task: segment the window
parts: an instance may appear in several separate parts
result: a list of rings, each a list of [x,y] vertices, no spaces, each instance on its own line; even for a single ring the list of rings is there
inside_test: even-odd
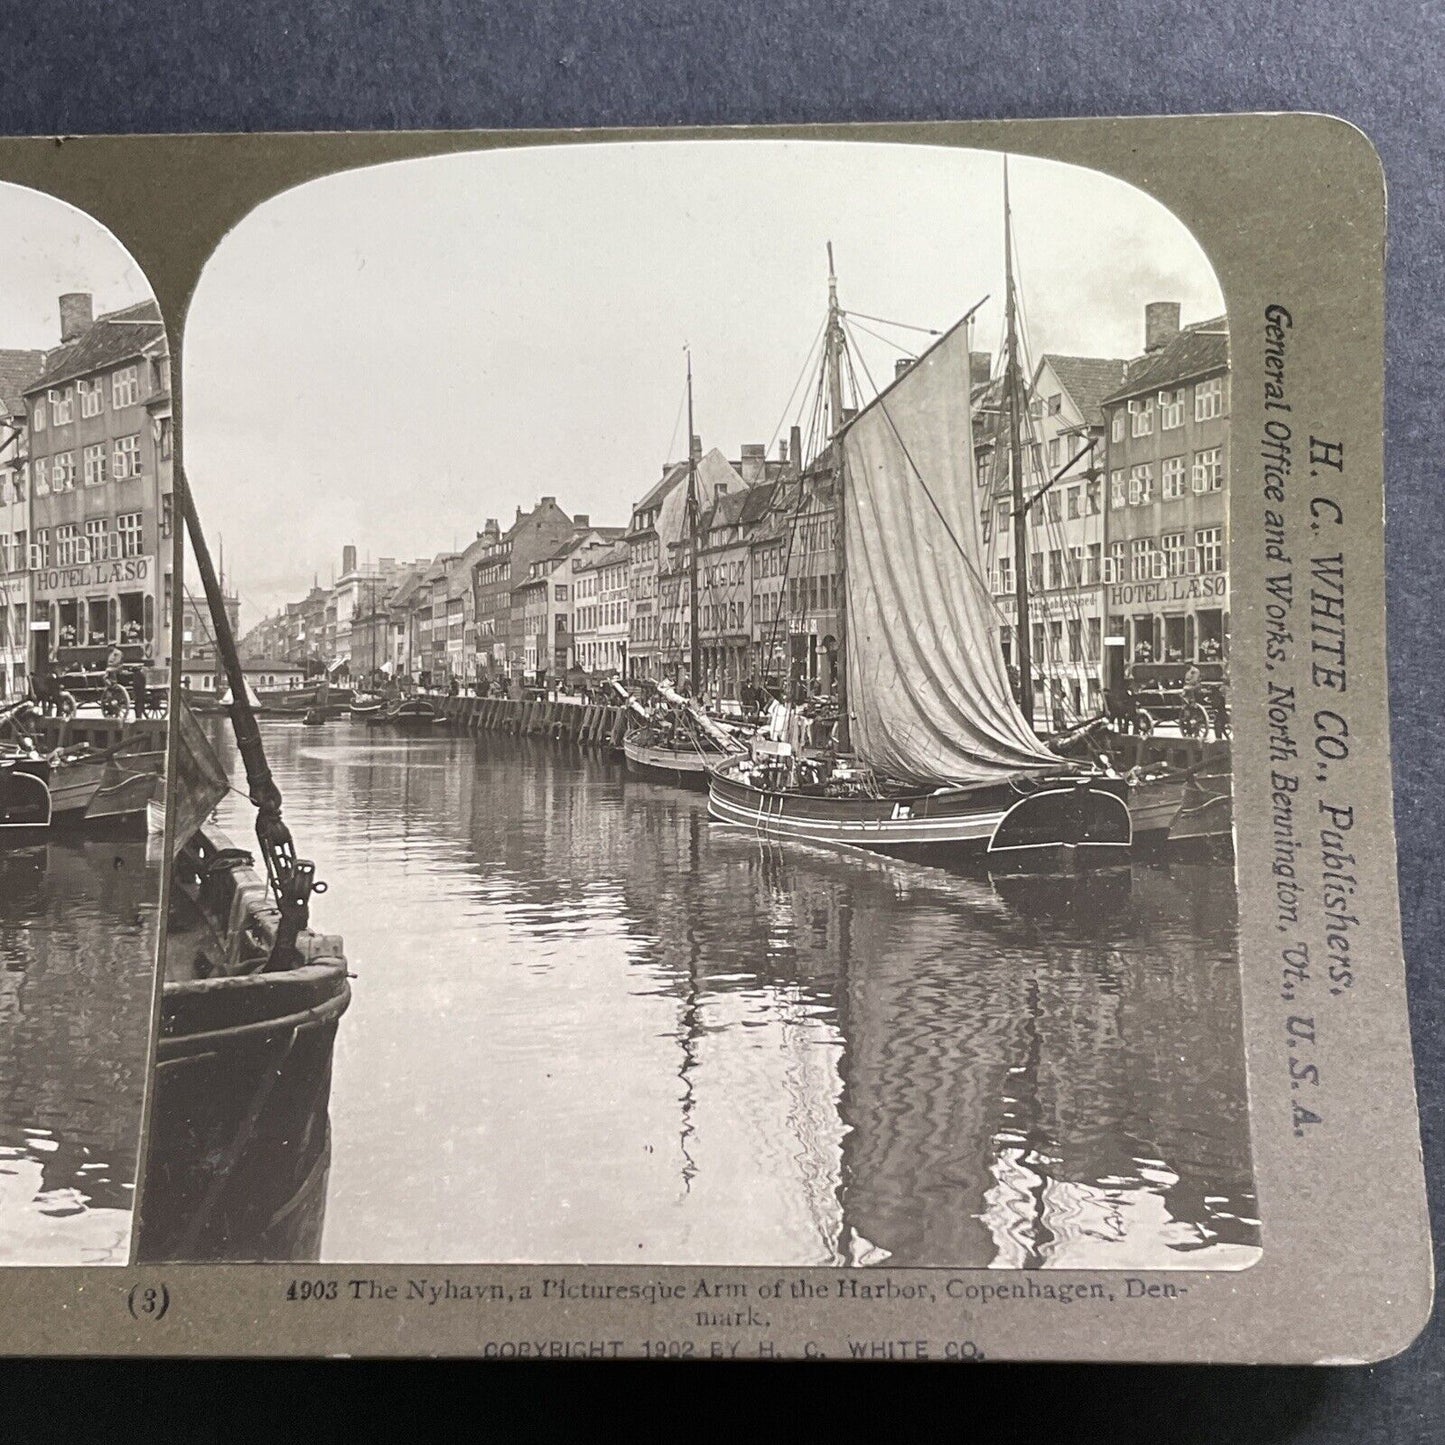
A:
[[[1110,472],[1110,491],[1111,497],[1110,504],[1113,509],[1121,509],[1127,505],[1127,494],[1124,471],[1120,470]]]
[[[1223,481],[1222,448],[1213,448],[1195,453],[1193,469],[1193,489],[1196,494],[1222,490]]]
[[[1215,377],[1198,383],[1195,389],[1195,421],[1204,421],[1224,415],[1223,377]]]
[[[1088,563],[1087,582],[1091,585],[1096,585],[1101,581],[1102,563],[1102,545],[1098,543],[1091,543],[1088,548]]]
[[[1048,457],[1048,464],[1051,469],[1057,469],[1061,463],[1061,441],[1056,437],[1049,440],[1047,445]]]
[[[1172,392],[1160,392],[1160,431],[1183,427],[1186,389],[1180,388]]]
[[[1012,562],[1011,557],[1005,556],[998,559],[998,590],[1003,593],[1011,593],[1013,589]]]
[[[1131,420],[1131,435],[1136,438],[1153,435],[1154,426],[1154,403],[1152,397],[1133,400],[1128,403]]]
[[[1070,520],[1078,519],[1081,515],[1081,488],[1076,486],[1068,489],[1067,494],[1067,515]]]
[[[1126,547],[1124,542],[1117,541],[1110,544],[1110,551],[1106,581],[1118,583],[1125,581],[1125,563]]]
[[[1031,588],[1038,589],[1042,588],[1044,576],[1044,561],[1042,552],[1035,552],[1030,554],[1029,565],[1029,584]]]
[[[1221,571],[1223,566],[1222,543],[1222,528],[1218,527],[1198,529],[1195,533],[1195,548],[1198,572],[1209,573]]]
[[[82,417],[92,417],[100,415],[103,409],[103,386],[99,380],[81,380],[78,384]]]
[[[56,565],[62,567],[73,565],[78,562],[78,529],[75,524],[63,524],[55,528],[56,552]]]
[[[1048,625],[1049,633],[1049,658],[1052,663],[1062,661],[1063,626],[1062,621],[1050,621]]]
[[[1086,489],[1087,514],[1091,516],[1100,514],[1102,506],[1102,481],[1098,479],[1088,481]]]
[[[141,472],[139,434],[117,438],[114,448],[114,473],[117,480],[122,480],[139,476]]]
[[[84,481],[86,486],[96,486],[104,484],[107,478],[107,450],[104,444],[85,446],[83,454]]]
[[[32,417],[33,430],[37,432],[46,430],[48,422],[47,413],[47,404],[45,400],[40,400],[36,402]]]
[[[111,547],[111,536],[106,518],[90,519],[85,524],[87,559],[93,562],[110,560],[112,556]]]
[[[116,409],[136,404],[139,398],[138,375],[136,365],[118,369],[112,376],[112,404]]]
[[[33,464],[34,486],[36,496],[45,496],[50,494],[49,465],[48,458],[37,458]]]
[[[1061,413],[1062,405],[1062,399],[1061,394],[1056,393],[1051,395],[1047,398],[1047,406],[1048,414],[1055,417]]]
[[[1078,586],[1084,581],[1085,549],[1081,544],[1070,547],[1067,580],[1069,586]]]
[[[1083,626],[1082,619],[1074,618],[1068,620],[1068,628],[1069,662],[1076,663],[1083,661]]]
[[[75,462],[73,452],[57,453],[52,460],[51,488],[55,492],[73,490],[75,483]]]
[[[1152,560],[1153,544],[1150,538],[1138,538],[1131,543],[1132,564],[1131,575],[1133,581],[1149,580],[1152,572]]]
[[[1162,498],[1166,501],[1178,499],[1185,494],[1185,459],[1181,456],[1164,459],[1162,466]]]
[[[117,529],[120,539],[119,555],[125,558],[142,555],[142,512],[120,514],[117,518]]]
[[[34,535],[35,539],[30,550],[30,566],[32,570],[44,568],[50,566],[50,534],[49,529],[42,528],[35,531]]]
[[[1177,532],[1163,535],[1160,542],[1165,559],[1166,575],[1171,577],[1183,575],[1186,569],[1185,533]]]
[[[1059,522],[1062,517],[1062,500],[1060,494],[1056,491],[1051,491],[1047,494],[1046,501],[1048,519],[1052,522]]]
[[[1058,588],[1064,585],[1063,580],[1063,554],[1061,550],[1051,550],[1049,553],[1048,584],[1050,588]]]
[[[554,587],[554,600],[557,602],[564,602],[568,600],[568,588],[566,584],[559,584]]]
[[[1096,616],[1087,619],[1087,656],[1090,661],[1100,658],[1102,633],[1101,628],[1101,619]],[[1091,698],[1096,690],[1096,685],[1091,682]]]
[[[1148,463],[1132,467],[1130,475],[1128,492],[1130,505],[1148,505],[1152,500],[1152,468]]]
[[[72,388],[52,389],[47,393],[50,407],[50,422],[53,427],[70,423],[73,419],[73,405],[74,401]]]
[[[1120,442],[1124,440],[1125,432],[1125,418],[1123,410],[1117,410],[1112,414],[1111,425],[1111,441]]]

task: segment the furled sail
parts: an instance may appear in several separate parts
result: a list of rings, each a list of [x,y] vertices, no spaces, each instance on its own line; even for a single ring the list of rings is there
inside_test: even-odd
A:
[[[1060,764],[1036,739],[1014,701],[994,631],[996,620],[980,539],[973,452],[967,324],[960,322],[854,419],[844,433],[847,680],[853,747],[877,771],[911,781],[973,783]]]

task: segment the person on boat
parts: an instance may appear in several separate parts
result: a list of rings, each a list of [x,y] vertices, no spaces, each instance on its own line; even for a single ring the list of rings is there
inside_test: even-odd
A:
[[[140,666],[136,666],[131,669],[131,693],[135,719],[141,719],[147,717],[147,693],[144,668]]]

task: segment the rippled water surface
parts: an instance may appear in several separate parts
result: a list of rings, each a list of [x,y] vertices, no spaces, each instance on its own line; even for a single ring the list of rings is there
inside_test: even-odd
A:
[[[357,982],[338,1038],[332,1108],[334,1152],[323,1254],[333,1260],[872,1264],[1020,1267],[1240,1267],[1258,1254],[1245,1099],[1232,868],[1215,864],[1136,865],[1078,881],[967,877],[859,854],[770,846],[707,822],[705,797],[628,778],[620,765],[563,745],[493,736],[408,738],[341,719],[322,728],[267,724],[265,738],[301,855],[314,858],[331,891],[315,901],[314,926],[344,935]],[[250,838],[250,808],[234,796],[220,810],[237,841]]]
[[[160,869],[142,840],[97,840],[0,851],[0,1264],[123,1264],[127,1261],[149,1039]]]

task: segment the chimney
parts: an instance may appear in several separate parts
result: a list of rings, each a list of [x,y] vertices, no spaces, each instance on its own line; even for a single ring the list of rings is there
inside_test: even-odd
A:
[[[357,561],[357,549],[355,545],[347,545],[343,547],[342,566],[342,574],[346,575],[356,571]]]
[[[519,523],[522,518],[523,514],[522,507],[518,504],[516,507],[516,516],[515,520]]]
[[[801,469],[803,457],[800,426],[795,425],[790,428],[789,447],[789,454],[795,468]]]
[[[991,379],[992,364],[990,354],[986,352],[978,352],[970,351],[969,356],[970,383],[975,386],[989,383]]]
[[[780,439],[779,444],[779,453],[778,458],[781,464],[787,465],[789,458],[789,449],[787,439]]]
[[[914,358],[899,358],[895,360],[895,380],[900,378],[908,372],[914,364]]]
[[[1176,302],[1153,302],[1145,305],[1145,352],[1150,353],[1159,350],[1170,342],[1180,331],[1181,305]]]
[[[589,529],[590,525],[590,518],[589,514],[575,514],[573,519],[574,527],[579,531],[585,531]]]
[[[745,484],[751,486],[763,478],[766,471],[766,444],[746,443],[741,446],[740,472]]]
[[[93,324],[93,302],[91,293],[63,293],[59,298],[61,343],[65,343],[78,339],[90,330]]]
[[[700,459],[702,455],[702,442],[700,436],[694,434],[691,438],[691,445],[690,458],[694,460]]]

